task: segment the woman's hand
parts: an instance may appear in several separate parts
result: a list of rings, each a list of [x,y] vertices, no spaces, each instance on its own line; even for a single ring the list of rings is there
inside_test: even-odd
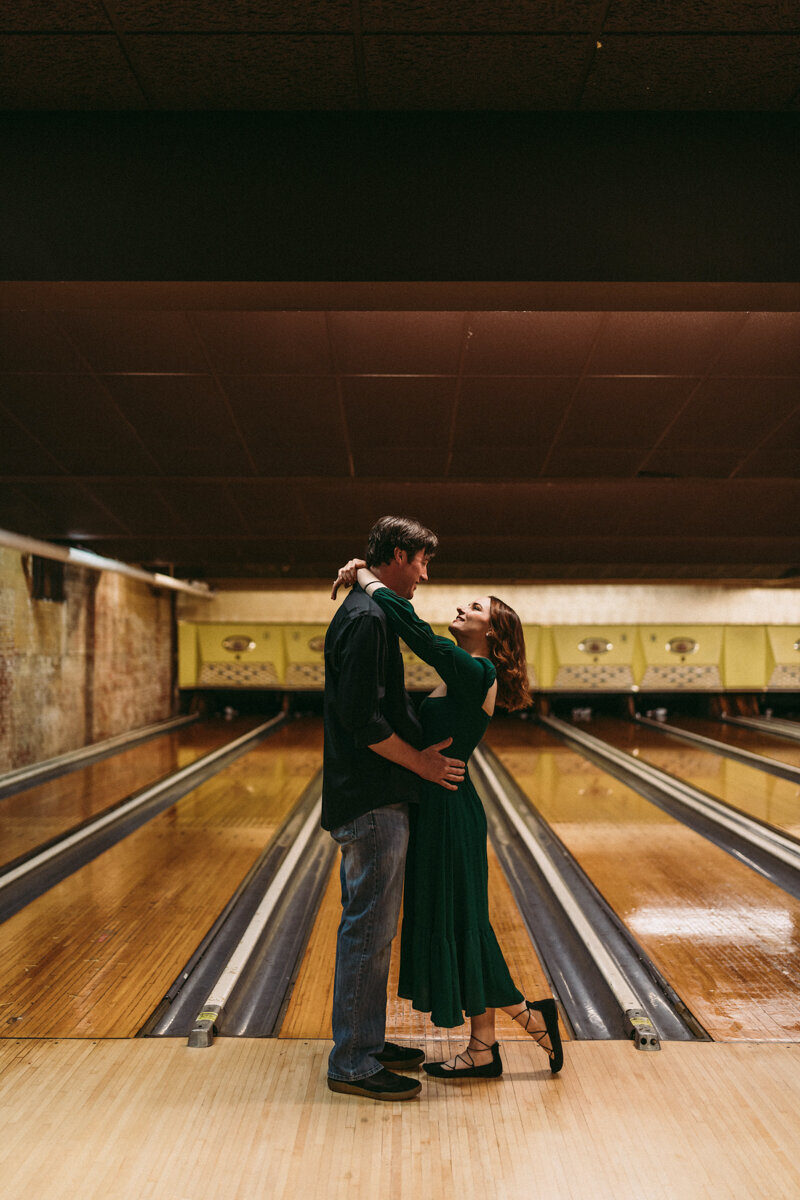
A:
[[[360,568],[366,567],[366,561],[362,559],[350,559],[339,571],[333,585],[331,593],[331,599],[335,600],[338,591],[341,586],[350,587],[354,586],[357,581],[357,573]]]

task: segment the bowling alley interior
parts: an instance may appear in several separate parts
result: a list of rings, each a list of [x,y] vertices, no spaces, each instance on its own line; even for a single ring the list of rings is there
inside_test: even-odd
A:
[[[238,3],[21,4],[0,19],[0,156],[4,164],[0,253],[0,934],[0,1190],[10,1200],[234,1200],[324,1198],[622,1200],[782,1200],[800,1194],[800,244],[797,235],[800,20],[793,4],[503,3]],[[498,1012],[503,1077],[446,1081],[424,1074],[414,1100],[383,1103],[326,1088],[341,885],[338,846],[321,824],[326,630],[348,591],[330,595],[335,577],[383,514],[415,517],[439,537],[413,608],[440,638],[473,598],[499,595],[521,618],[531,703],[512,713],[498,707],[467,767],[487,819],[490,922],[525,997],[553,996],[565,1055],[559,1074],[521,1026]],[[385,1038],[441,1061],[464,1047],[469,1027],[439,1027],[399,995],[400,935],[392,943]],[[442,681],[433,666],[400,641],[405,685],[415,710]]]

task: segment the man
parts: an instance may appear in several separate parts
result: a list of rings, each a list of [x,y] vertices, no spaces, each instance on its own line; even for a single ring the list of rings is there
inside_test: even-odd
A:
[[[389,629],[383,611],[356,585],[344,601],[330,624],[325,641],[325,732],[322,823],[341,847],[342,916],[337,937],[333,1008],[333,1049],[329,1058],[328,1085],[331,1090],[382,1100],[408,1100],[420,1092],[420,1083],[394,1072],[419,1068],[424,1053],[385,1042],[386,994],[392,941],[397,931],[408,837],[408,804],[420,802],[420,778],[453,790],[464,777],[464,764],[440,753],[453,739],[423,749],[422,731],[405,688],[402,660],[397,637]],[[383,583],[408,600],[413,597],[417,584],[427,580],[427,565],[438,544],[435,534],[410,518],[382,517],[369,532],[366,562]]]

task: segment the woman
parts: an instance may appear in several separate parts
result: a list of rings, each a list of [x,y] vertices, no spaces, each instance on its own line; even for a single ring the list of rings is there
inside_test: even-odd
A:
[[[500,1008],[521,1025],[549,1055],[552,1073],[561,1069],[563,1057],[555,1002],[551,999],[528,1003],[514,984],[489,921],[488,892],[487,825],[482,805],[468,775],[454,793],[427,784],[423,803],[412,808],[402,927],[399,994],[430,1015],[435,1026],[455,1027],[469,1017],[471,1035],[467,1048],[447,1062],[423,1064],[427,1074],[450,1081],[501,1076],[502,1063],[495,1035],[495,1009]],[[449,629],[457,644],[435,634],[430,626],[417,617],[411,604],[388,588],[357,558],[340,570],[334,589],[357,582],[383,609],[393,629],[419,657],[436,669],[444,683],[422,702],[420,714],[427,742],[453,738],[449,752],[467,762],[489,723],[497,702],[512,711],[530,704],[522,629],[517,614],[496,597],[484,596],[459,609]]]

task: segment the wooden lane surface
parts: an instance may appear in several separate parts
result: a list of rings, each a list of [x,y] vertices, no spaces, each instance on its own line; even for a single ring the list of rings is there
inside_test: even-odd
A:
[[[339,860],[338,856],[310,937],[301,968],[280,1032],[282,1038],[330,1038],[336,934],[341,910],[339,876]],[[490,917],[513,978],[528,998],[539,998],[550,994],[549,986],[498,860],[489,846],[490,890]],[[413,1010],[411,1003],[397,996],[399,965],[399,936],[393,944],[388,991],[387,1020],[387,1040],[411,1040],[447,1038],[449,1032],[456,1039],[465,1035],[467,1025],[450,1032],[433,1026],[426,1015]],[[503,1040],[529,1040],[524,1031],[503,1014],[498,1013],[498,1036]],[[562,1037],[566,1038],[566,1031],[562,1028]]]
[[[494,723],[488,741],[503,763],[679,994],[715,1039],[800,1039],[800,903],[741,863],[563,745],[546,732],[514,721]]]
[[[232,722],[208,721],[165,734],[77,770],[0,800],[0,867],[108,808],[131,794],[184,767],[260,724],[260,718],[249,718]]]
[[[239,1200],[317,1198],[321,1200],[454,1200],[781,1200],[800,1195],[800,1046],[667,1043],[658,1054],[639,1054],[626,1042],[572,1042],[563,1073],[553,1080],[546,1069],[531,1070],[527,1046],[507,1044],[503,1079],[448,1086],[423,1077],[421,1098],[404,1104],[378,1103],[328,1092],[324,1082],[329,1042],[219,1039],[211,1050],[190,1050],[178,1039],[87,1042],[6,1042],[0,1045],[0,1112],[3,1122],[0,1162],[4,1200]]]
[[[670,718],[669,723],[701,735],[719,741],[732,748],[751,752],[800,769],[800,742],[795,742],[754,729],[732,725],[719,721],[704,720],[696,718]]]
[[[586,726],[588,731],[651,764],[669,772],[755,817],[800,837],[800,786],[796,783],[767,774],[757,768],[739,763],[708,750],[664,735],[656,730],[627,722],[599,719]]]
[[[27,906],[0,927],[0,1034],[7,1037],[131,1037],[146,1020],[314,773],[321,761],[322,730],[320,721],[303,721],[287,726],[128,837]]]

